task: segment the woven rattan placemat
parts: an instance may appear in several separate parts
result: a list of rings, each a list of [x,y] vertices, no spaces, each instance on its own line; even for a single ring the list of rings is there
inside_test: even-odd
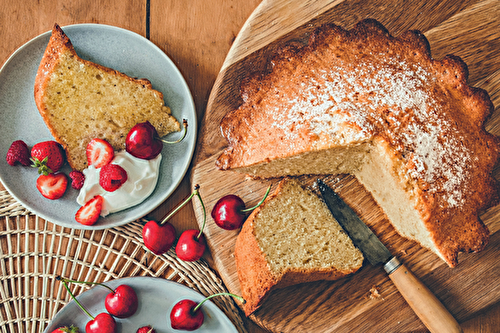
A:
[[[101,230],[79,230],[61,227],[30,213],[6,191],[0,191],[0,332],[5,333],[41,333],[56,313],[70,300],[70,296],[55,276],[61,275],[69,279],[102,282],[124,277],[141,276],[162,277],[185,285],[207,296],[215,293],[227,291],[222,281],[205,261],[185,262],[177,258],[173,250],[161,256],[152,255],[143,247],[141,233],[144,220],[138,220],[124,226]],[[240,332],[247,332],[238,308],[231,297],[218,297],[211,299],[231,320]],[[90,286],[78,284],[71,284],[72,292],[77,295],[87,290]]]

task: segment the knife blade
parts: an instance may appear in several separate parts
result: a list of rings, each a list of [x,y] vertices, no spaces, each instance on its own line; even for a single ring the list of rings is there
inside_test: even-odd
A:
[[[381,264],[388,275],[407,302],[431,333],[451,333],[462,332],[460,325],[431,291],[403,264],[394,256],[390,252],[365,223],[359,217],[340,197],[337,193],[322,180],[318,179],[317,184],[323,198],[332,215],[347,233],[353,242],[362,252],[370,263],[375,266]]]

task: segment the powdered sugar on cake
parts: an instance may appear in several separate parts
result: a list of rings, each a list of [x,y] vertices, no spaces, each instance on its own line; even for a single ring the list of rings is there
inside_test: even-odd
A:
[[[440,109],[443,104],[432,93],[432,87],[436,87],[436,77],[418,65],[411,64],[395,56],[389,60],[382,56],[346,63],[339,60],[338,64],[327,68],[309,68],[309,72],[306,76],[298,70],[293,87],[286,98],[280,98],[281,102],[274,113],[272,127],[284,131],[288,143],[292,145],[302,129],[320,136],[327,136],[331,140],[340,144],[353,144],[369,140],[375,135],[382,135],[399,152],[407,166],[407,176],[415,182],[422,181],[429,184],[430,188],[426,189],[430,194],[439,193],[450,207],[459,206],[463,201],[461,187],[466,179],[473,164],[470,154],[463,144],[459,132],[451,122],[443,120],[442,113],[448,111]]]

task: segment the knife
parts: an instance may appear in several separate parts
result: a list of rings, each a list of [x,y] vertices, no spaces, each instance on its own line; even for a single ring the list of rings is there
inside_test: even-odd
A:
[[[323,198],[334,217],[347,233],[355,245],[359,248],[370,263],[375,266],[379,264],[382,264],[389,277],[407,302],[431,333],[443,333],[462,332],[460,325],[431,291],[403,264],[394,256],[390,252],[370,229],[346,203],[324,182],[318,178],[317,183]]]

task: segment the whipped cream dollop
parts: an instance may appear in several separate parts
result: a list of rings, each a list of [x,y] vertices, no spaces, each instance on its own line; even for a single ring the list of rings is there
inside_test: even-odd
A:
[[[123,210],[136,205],[145,200],[154,191],[158,179],[160,162],[162,157],[160,153],[155,159],[148,160],[136,158],[124,150],[116,153],[111,163],[119,165],[127,172],[127,180],[122,186],[113,192],[109,192],[103,189],[99,183],[99,178],[100,168],[96,168],[92,165],[82,171],[85,176],[84,184],[77,198],[77,203],[82,206],[96,195],[101,195],[103,198],[103,206],[100,215],[103,217],[111,213]]]

